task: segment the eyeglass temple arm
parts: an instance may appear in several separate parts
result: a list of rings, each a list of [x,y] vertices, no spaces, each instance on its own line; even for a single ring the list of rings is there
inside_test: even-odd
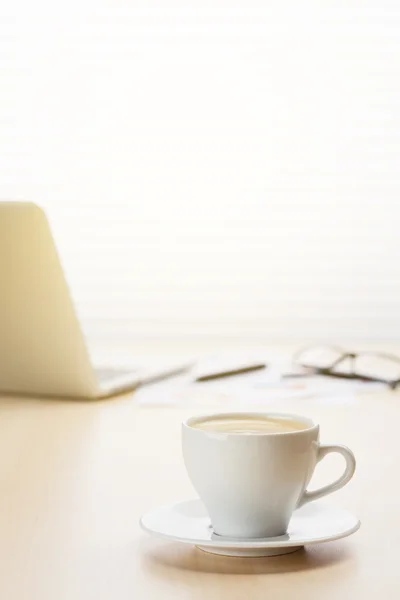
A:
[[[372,377],[364,375],[351,373],[351,374],[332,372],[330,369],[332,368],[315,368],[314,374],[323,375],[336,378],[345,379],[356,379],[362,381],[369,382],[382,383],[386,385],[389,385],[391,389],[395,390],[400,384],[400,379],[390,381],[385,379]]]
[[[331,366],[325,367],[321,367],[299,363],[302,367],[313,370],[315,372],[328,372],[334,368],[342,362],[348,358],[352,358],[352,366],[353,368],[354,360],[357,356],[353,353],[348,352],[343,354],[330,365]]]
[[[386,380],[382,379],[359,375],[352,374],[338,373],[333,372],[328,368],[324,368],[312,367],[312,373],[287,373],[282,375],[282,379],[287,379],[308,377],[314,375],[321,375],[335,378],[344,379],[353,379],[378,383],[382,383],[390,386],[391,389],[394,390],[400,385],[400,379],[391,381]]]
[[[352,372],[354,372],[354,361],[356,357],[356,354],[348,352],[346,353],[345,353],[333,362],[330,366],[325,369],[327,370],[331,370],[341,363],[349,358],[351,359],[351,362]]]

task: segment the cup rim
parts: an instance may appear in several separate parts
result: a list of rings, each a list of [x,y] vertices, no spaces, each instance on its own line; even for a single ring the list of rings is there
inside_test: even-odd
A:
[[[188,429],[202,434],[225,437],[226,436],[240,437],[249,436],[262,436],[266,437],[298,435],[319,427],[311,418],[305,416],[292,413],[264,412],[259,411],[255,412],[251,411],[231,411],[229,412],[223,412],[194,415],[186,419],[182,422],[182,426]],[[257,432],[249,434],[244,433],[227,432],[206,430],[202,430],[193,426],[194,423],[217,418],[228,418],[232,416],[236,418],[241,417],[258,417],[263,418],[295,420],[303,423],[307,425],[304,429],[282,432]]]

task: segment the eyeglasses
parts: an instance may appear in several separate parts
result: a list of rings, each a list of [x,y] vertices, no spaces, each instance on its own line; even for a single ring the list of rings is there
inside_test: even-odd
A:
[[[384,383],[394,390],[400,383],[400,357],[389,353],[375,352],[358,352],[347,351],[339,347],[326,345],[327,346],[311,346],[300,350],[293,356],[293,365],[303,371],[285,375],[285,377],[304,377],[314,375],[320,375],[344,379]]]

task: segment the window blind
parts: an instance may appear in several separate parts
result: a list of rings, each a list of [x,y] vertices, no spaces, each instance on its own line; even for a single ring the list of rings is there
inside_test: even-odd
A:
[[[89,336],[167,336],[204,335],[321,338],[395,338],[400,336],[400,174],[400,5],[396,2],[341,0],[326,4],[313,0],[272,2],[204,0],[166,2],[112,0],[71,2],[62,7],[41,0],[11,3],[0,8],[0,197],[33,200],[46,208],[77,306]]]

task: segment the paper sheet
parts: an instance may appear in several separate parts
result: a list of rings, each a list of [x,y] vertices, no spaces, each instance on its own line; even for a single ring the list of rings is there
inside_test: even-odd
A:
[[[369,392],[383,387],[383,384],[368,383],[355,380],[338,379],[320,376],[289,379],[282,379],[282,373],[287,372],[287,364],[279,358],[274,361],[268,361],[270,366],[268,370],[201,383],[192,382],[195,377],[191,374],[142,388],[137,395],[137,400],[140,405],[147,406],[192,406],[197,409],[221,402],[221,408],[229,402],[229,406],[252,407],[261,406],[272,401],[280,400],[310,398],[320,398],[331,403],[353,403],[356,393]]]

